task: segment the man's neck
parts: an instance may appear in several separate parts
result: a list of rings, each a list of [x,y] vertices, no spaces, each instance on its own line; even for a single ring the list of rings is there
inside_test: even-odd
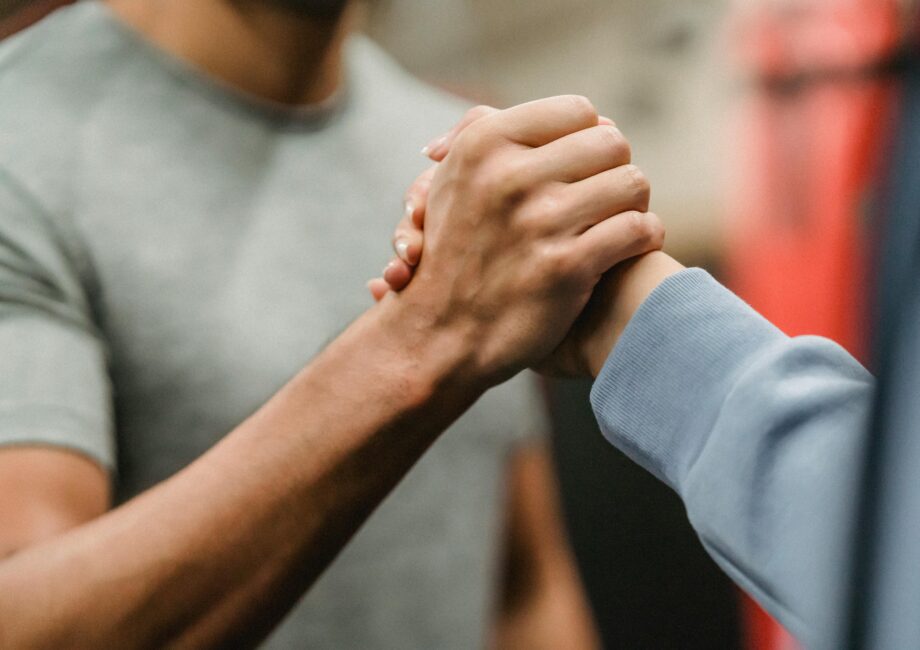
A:
[[[331,97],[339,87],[343,75],[342,50],[352,15],[347,9],[337,21],[306,17],[274,7],[270,3],[220,0],[105,0],[118,17],[165,51],[187,61],[219,80],[246,93],[267,100],[294,106],[319,103]]]

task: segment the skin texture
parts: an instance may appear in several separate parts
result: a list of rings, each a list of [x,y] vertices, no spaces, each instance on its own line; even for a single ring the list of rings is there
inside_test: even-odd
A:
[[[622,260],[660,247],[664,234],[656,217],[640,212],[648,202],[647,186],[636,182],[638,171],[629,164],[629,144],[615,127],[599,126],[596,110],[583,98],[566,96],[515,107],[483,118],[470,125],[460,135],[432,181],[426,212],[426,255],[415,271],[416,280],[398,296],[413,309],[426,309],[416,301],[414,290],[417,280],[438,278],[449,286],[447,297],[454,316],[472,330],[494,332],[501,345],[491,346],[489,336],[477,345],[477,363],[497,370],[496,381],[507,379],[515,368],[538,365],[549,357],[566,335],[604,273]],[[462,250],[442,236],[445,214],[459,215],[462,220]],[[506,275],[520,269],[515,289],[524,289],[525,295],[509,295]],[[528,353],[510,359],[507,368],[496,360],[507,356],[507,343]],[[534,265],[515,265],[524,254],[536,261]],[[441,251],[456,251],[457,257],[444,256]]]
[[[108,4],[119,17],[159,47],[189,62],[212,77],[247,94],[269,101],[292,106],[316,103],[329,99],[340,86],[342,73],[342,45],[351,27],[354,13],[348,8],[338,21],[316,20],[305,14],[296,14],[281,10],[272,2],[205,0],[190,3],[185,0],[108,0]]]
[[[92,488],[80,508],[58,522],[63,535],[37,531],[40,540],[0,562],[0,647],[240,647],[260,641],[308,588],[378,504],[443,430],[487,389],[556,349],[605,272],[622,260],[660,245],[660,227],[653,219],[607,219],[609,206],[634,203],[635,197],[615,182],[596,182],[620,167],[629,148],[616,131],[600,127],[595,109],[584,97],[558,97],[492,114],[463,130],[433,179],[426,210],[427,250],[409,289],[389,296],[350,327],[262,408],[184,471],[100,518],[103,501]],[[59,460],[72,472],[97,471],[75,456]],[[69,476],[61,492],[95,479]]]
[[[20,447],[0,450],[0,512],[2,516],[2,533],[0,537],[0,561],[23,548],[42,542],[101,515],[110,507],[110,497],[106,472],[91,461],[70,452],[45,448]]]
[[[671,276],[685,270],[684,266],[663,252],[655,251],[635,258],[619,265],[605,276],[604,280],[600,283],[589,305],[570,334],[569,340],[573,342],[572,353],[580,374],[596,378],[615,347],[623,332],[641,305],[661,283]]]
[[[410,355],[397,337],[397,314],[403,313],[396,306],[380,308],[359,321],[255,415],[189,468],[124,506],[77,529],[17,553],[0,564],[0,645],[6,647],[157,647],[170,644],[193,647],[252,644],[262,638],[313,581],[370,512],[446,425],[475,399],[484,386],[478,378],[455,385],[450,378],[466,374],[467,356],[446,329],[429,341],[419,341]],[[343,423],[342,412],[355,414]]]
[[[656,247],[616,266],[600,279],[587,305],[564,339],[549,358],[537,368],[546,374],[572,377],[597,376],[632,317],[648,296],[667,278],[683,270],[684,266],[659,250],[663,240]],[[376,278],[367,283],[374,300],[381,301],[391,292],[400,293],[409,286],[421,261],[425,240],[425,217],[433,180],[440,164],[448,155],[452,146],[467,128],[497,112],[493,107],[479,106],[472,109],[448,133],[435,139],[421,150],[436,164],[421,174],[407,191],[405,200],[406,210],[393,235],[393,247],[396,255],[385,269],[381,278]],[[631,196],[631,202],[637,211],[614,217],[621,219],[641,219],[641,211],[649,210],[650,186],[640,171],[630,166],[620,168],[607,175],[606,182],[618,183],[624,196]],[[615,129],[615,123],[607,118],[599,117],[599,125]]]

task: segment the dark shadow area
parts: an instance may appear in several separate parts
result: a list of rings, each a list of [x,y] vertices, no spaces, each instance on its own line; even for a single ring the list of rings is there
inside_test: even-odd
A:
[[[604,440],[589,407],[590,382],[553,381],[549,387],[550,403],[556,431],[554,442],[567,521],[576,555],[607,647],[635,650],[677,648],[684,650],[741,648],[737,590],[707,555],[690,526],[681,503],[674,493]]]

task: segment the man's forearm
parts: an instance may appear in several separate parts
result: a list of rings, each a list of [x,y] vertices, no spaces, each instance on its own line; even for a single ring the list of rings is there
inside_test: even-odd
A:
[[[30,548],[0,564],[0,647],[152,647],[171,643],[199,647],[255,642],[264,637],[333,558],[371,512],[448,424],[477,399],[483,387],[467,373],[457,340],[431,329],[428,336],[407,340],[405,316],[394,318],[388,302],[360,319],[268,403],[206,455],[169,480],[105,516],[49,543]]]

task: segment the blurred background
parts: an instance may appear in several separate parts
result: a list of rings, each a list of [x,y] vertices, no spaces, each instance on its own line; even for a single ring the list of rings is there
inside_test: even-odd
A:
[[[654,208],[667,218],[673,250],[700,263],[717,261],[722,137],[727,108],[729,63],[724,56],[724,24],[730,7],[727,0],[479,0],[377,0],[369,6],[368,31],[408,68],[419,76],[481,102],[503,107],[553,94],[576,93],[590,97],[603,112],[615,120],[633,142],[637,161],[654,181]]]
[[[634,145],[635,158],[654,183],[653,209],[667,221],[670,252],[687,264],[707,267],[790,334],[820,334],[834,338],[864,359],[869,337],[874,250],[879,229],[875,198],[897,118],[898,74],[909,35],[913,34],[913,0],[424,0],[377,0],[364,6],[365,30],[417,76],[477,102],[503,106],[559,93],[586,94],[623,129]],[[742,597],[707,557],[690,528],[681,504],[671,493],[602,440],[587,405],[588,384],[558,381],[546,389],[556,424],[555,449],[570,534],[607,648],[792,648],[794,642]],[[0,0],[0,36],[14,32],[61,4],[61,0]]]

